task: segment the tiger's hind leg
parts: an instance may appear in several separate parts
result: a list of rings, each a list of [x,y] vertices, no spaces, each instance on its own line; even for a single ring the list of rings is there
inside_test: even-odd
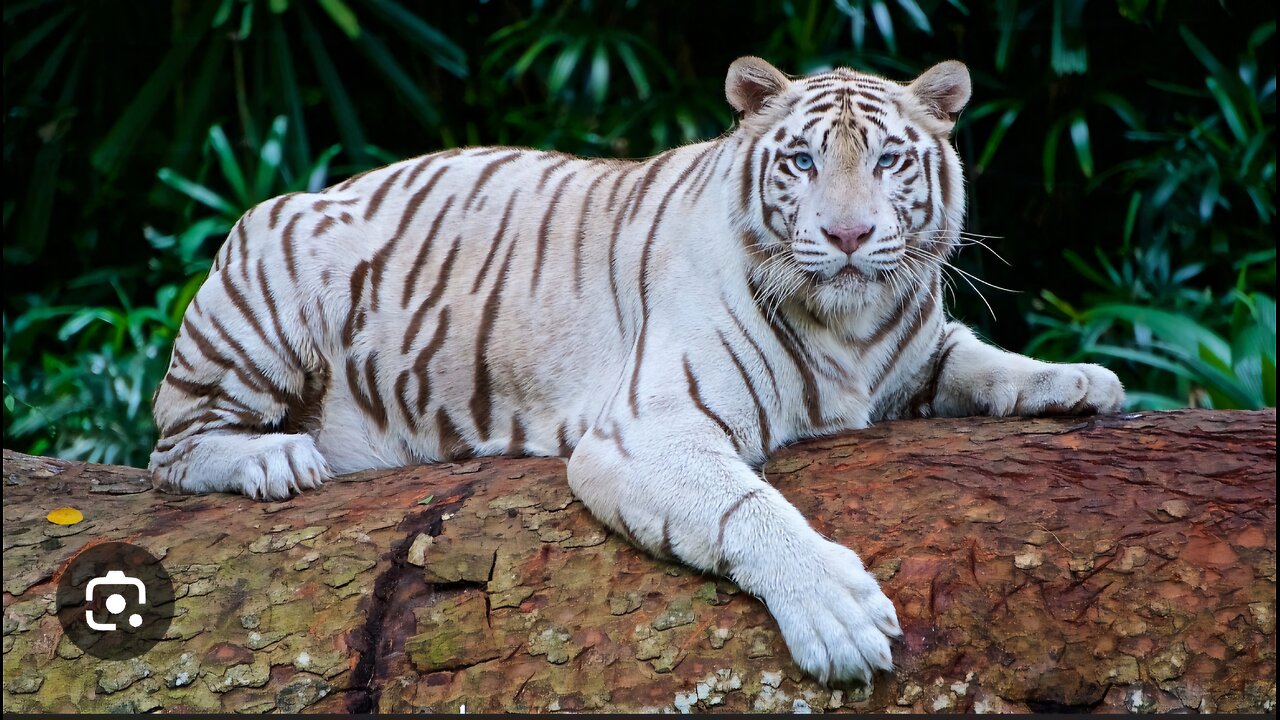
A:
[[[169,453],[155,452],[152,456],[153,480],[157,488],[177,493],[235,492],[260,500],[278,500],[290,497],[304,490],[319,487],[330,474],[327,463],[308,434],[267,434],[255,435],[214,431],[196,435],[180,443]],[[177,458],[167,463],[166,456]]]
[[[149,460],[155,488],[177,493],[235,492],[260,500],[279,500],[318,486],[332,474],[312,435],[301,432],[279,432],[284,429],[299,430],[286,421],[290,410],[280,408],[240,386],[235,373],[227,372],[220,384],[193,386],[173,367],[156,395],[156,417],[163,434]]]
[[[268,278],[264,260],[249,245],[250,231],[266,232],[248,215],[237,226],[218,257],[210,275],[189,306],[175,343],[171,364],[154,398],[154,414],[161,436],[149,462],[156,488],[178,493],[233,492],[264,500],[282,499],[319,485],[332,474],[312,435],[321,421],[319,413],[328,383],[327,364],[318,351],[304,313],[299,311],[301,292],[285,277]]]

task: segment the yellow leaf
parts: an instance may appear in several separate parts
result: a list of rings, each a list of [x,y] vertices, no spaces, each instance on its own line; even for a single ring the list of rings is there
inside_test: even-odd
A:
[[[50,522],[61,525],[72,525],[81,522],[84,518],[82,512],[75,508],[71,507],[60,507],[49,512],[47,518]]]

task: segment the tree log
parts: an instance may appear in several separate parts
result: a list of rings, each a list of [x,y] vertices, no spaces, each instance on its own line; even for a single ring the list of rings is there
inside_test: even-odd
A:
[[[865,686],[822,687],[796,669],[764,606],[729,582],[653,559],[605,531],[570,495],[560,459],[501,458],[349,475],[287,502],[257,503],[235,495],[175,496],[152,491],[145,472],[4,453],[3,556],[3,700],[6,711],[455,711],[688,710],[1022,711],[1069,710],[1273,712],[1275,700],[1276,415],[1270,412],[1187,411],[1073,419],[899,421],[787,448],[765,466],[765,476],[827,536],[857,550],[895,602],[906,635],[894,650],[898,670]],[[135,660],[99,661],[70,644],[53,613],[56,578],[80,549],[107,540],[127,540],[160,555],[177,588],[176,615],[164,640]],[[49,510],[65,504],[83,510],[85,521],[65,527],[45,520]]]

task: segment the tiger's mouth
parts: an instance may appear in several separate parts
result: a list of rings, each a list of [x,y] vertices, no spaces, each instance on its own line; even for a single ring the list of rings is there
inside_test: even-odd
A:
[[[820,271],[812,272],[810,274],[815,285],[825,286],[842,289],[855,290],[876,283],[883,271],[862,267],[849,263],[840,268],[833,273]]]
[[[838,286],[868,284],[878,282],[884,274],[892,268],[888,266],[879,267],[870,266],[866,263],[849,260],[835,269],[828,267],[808,271],[814,281],[819,284],[838,285]]]

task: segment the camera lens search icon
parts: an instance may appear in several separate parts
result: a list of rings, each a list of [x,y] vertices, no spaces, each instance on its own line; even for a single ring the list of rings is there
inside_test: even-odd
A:
[[[57,596],[58,615],[66,637],[85,653],[102,659],[121,660],[140,656],[165,637],[175,612],[175,593],[171,578],[158,559],[144,548],[127,543],[108,542],[93,545],[81,551],[67,563],[59,580]]]
[[[137,603],[146,604],[146,587],[140,579],[128,576],[123,571],[111,570],[104,576],[90,580],[86,592],[86,602],[92,605],[94,598],[94,589],[101,585],[112,586],[132,586],[136,592]],[[107,611],[113,615],[122,613],[126,609],[128,602],[123,595],[117,593],[107,596],[105,603]],[[93,610],[89,608],[86,612],[86,623],[90,628],[100,631],[113,631],[117,629],[117,624],[109,622],[97,622],[93,616]],[[131,613],[127,621],[130,626],[136,628],[140,627],[143,621],[142,616],[137,613]]]

